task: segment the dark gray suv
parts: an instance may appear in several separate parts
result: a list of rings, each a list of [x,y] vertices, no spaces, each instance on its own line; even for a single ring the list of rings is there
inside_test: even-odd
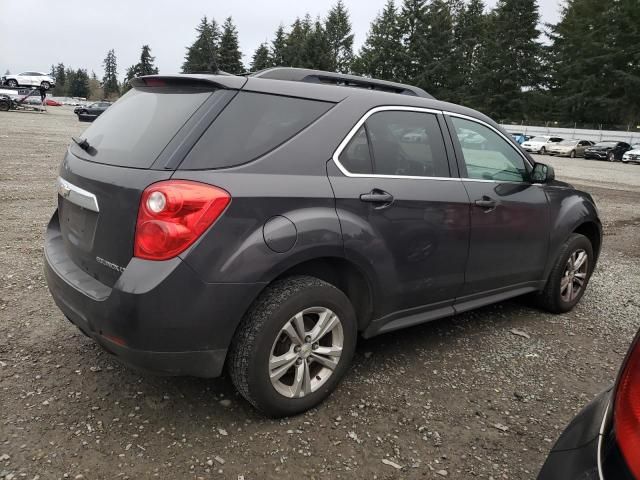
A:
[[[601,244],[601,225],[592,196],[554,179],[553,168],[534,162],[495,122],[474,110],[439,101],[411,86],[315,71],[277,68],[250,76],[204,75],[154,76],[134,79],[132,90],[115,103],[71,144],[61,166],[58,181],[58,207],[47,228],[45,250],[47,283],[58,306],[73,323],[108,351],[135,366],[160,373],[216,377],[226,368],[241,395],[268,415],[279,416],[303,412],[329,396],[349,367],[358,334],[367,337],[452,315],[515,296],[537,292],[541,305],[554,312],[567,312],[580,300],[595,266]]]

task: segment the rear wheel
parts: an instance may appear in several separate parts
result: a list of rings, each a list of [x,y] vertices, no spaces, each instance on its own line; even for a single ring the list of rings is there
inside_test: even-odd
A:
[[[0,111],[9,111],[10,107],[10,105],[8,101],[4,100],[0,100]]]
[[[574,150],[573,149],[570,153],[570,158],[575,158],[576,156],[576,151]]]
[[[299,276],[280,280],[268,287],[252,307],[239,327],[229,353],[228,369],[232,380],[239,392],[252,404],[267,415],[277,417],[301,413],[323,401],[336,387],[348,368],[355,350],[357,327],[355,313],[349,300],[344,293],[330,284],[313,277]]]
[[[16,80],[14,79],[10,79],[6,82],[8,86],[13,88],[18,87],[18,84]]]
[[[542,155],[545,155],[546,153],[546,149],[547,148],[543,147],[541,148],[539,153]]]
[[[540,305],[547,310],[554,313],[563,313],[569,311],[581,300],[590,279],[594,264],[594,257],[593,248],[588,238],[580,234],[572,234],[562,246],[558,257],[552,269],[544,289],[539,298]]]
[[[607,156],[607,160],[610,162],[614,162],[615,160],[615,156],[613,152],[610,152]]]

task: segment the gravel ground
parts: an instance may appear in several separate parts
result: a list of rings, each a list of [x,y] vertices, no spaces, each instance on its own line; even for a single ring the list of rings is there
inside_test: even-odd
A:
[[[555,317],[514,300],[448,319],[359,342],[353,368],[338,390],[322,406],[298,417],[277,421],[262,418],[235,393],[228,379],[164,378],[140,374],[120,365],[66,321],[49,296],[42,273],[42,233],[55,205],[54,180],[69,137],[80,134],[86,127],[64,106],[44,114],[0,111],[0,217],[2,224],[0,255],[0,479],[97,478],[223,478],[240,479],[287,478],[444,478],[527,479],[535,476],[553,442],[578,409],[614,380],[619,364],[635,331],[640,327],[640,234],[640,166],[543,157],[556,167],[557,176],[593,193],[598,201],[606,230],[604,249],[586,296],[573,312]]]

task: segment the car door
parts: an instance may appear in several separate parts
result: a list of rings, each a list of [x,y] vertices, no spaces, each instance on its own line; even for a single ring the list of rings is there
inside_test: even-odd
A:
[[[445,144],[443,119],[437,112],[406,107],[378,107],[364,116],[340,145],[327,169],[336,199],[336,209],[341,222],[346,256],[372,273],[380,285],[374,316],[379,317],[401,311],[449,309],[449,313],[453,313],[451,305],[463,285],[469,236],[468,196],[457,174],[455,164],[449,161],[452,151],[451,143]]]
[[[452,135],[462,182],[469,194],[471,211],[469,256],[466,269],[465,284],[460,302],[471,299],[476,295],[520,288],[529,288],[542,279],[547,256],[549,237],[548,201],[543,187],[530,181],[531,166],[523,154],[498,130],[480,120],[452,114],[447,119]],[[460,140],[458,132],[471,129],[486,140],[481,145],[467,144]]]
[[[592,144],[591,142],[582,140],[584,141],[579,141],[577,146],[576,149],[576,155],[579,156],[584,156],[585,149],[589,146],[593,145]]]

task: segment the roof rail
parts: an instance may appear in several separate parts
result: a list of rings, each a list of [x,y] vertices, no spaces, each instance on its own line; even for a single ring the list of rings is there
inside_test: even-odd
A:
[[[422,89],[414,86],[393,82],[346,74],[317,70],[299,68],[281,67],[275,67],[248,74],[251,76],[258,78],[282,80],[312,83],[328,84],[342,86],[361,88],[366,89],[421,97],[431,99],[435,98]]]

